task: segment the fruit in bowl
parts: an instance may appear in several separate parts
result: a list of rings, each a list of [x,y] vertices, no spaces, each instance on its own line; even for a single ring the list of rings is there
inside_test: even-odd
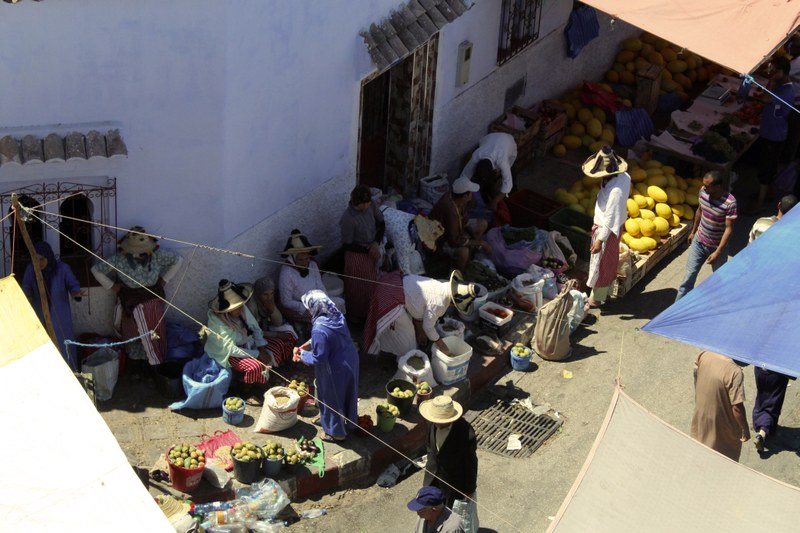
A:
[[[403,390],[399,387],[395,387],[390,394],[392,396],[396,398],[405,399],[414,397],[415,392],[412,390]]]
[[[244,402],[241,398],[235,397],[230,397],[225,399],[224,404],[225,409],[229,411],[238,411],[244,408]]]
[[[419,394],[424,394],[422,395],[428,394],[432,392],[432,390],[430,386],[427,381],[422,381],[416,384],[417,392]]]
[[[521,343],[516,343],[511,349],[511,354],[517,357],[525,358],[530,357],[532,352],[531,349]]]
[[[378,415],[380,416],[382,415],[391,417],[395,417],[399,416],[399,408],[393,405],[389,404],[379,404],[376,409]]]
[[[205,466],[205,452],[202,450],[189,445],[185,443],[173,446],[168,453],[168,460],[174,465],[184,468],[200,468]]]
[[[232,456],[237,460],[244,462],[250,462],[259,461],[262,459],[263,455],[262,449],[251,442],[237,442],[232,449]]]
[[[282,460],[286,454],[281,444],[270,440],[269,439],[263,448],[263,452],[267,459]]]

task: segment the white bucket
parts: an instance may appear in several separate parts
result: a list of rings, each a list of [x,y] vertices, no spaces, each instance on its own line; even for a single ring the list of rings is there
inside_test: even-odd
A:
[[[335,275],[327,273],[322,276],[322,281],[326,288],[326,294],[330,297],[339,297],[343,295],[344,291],[344,283],[342,279]]]
[[[454,336],[442,338],[451,353],[449,356],[442,353],[434,343],[432,350],[431,364],[433,369],[435,379],[441,384],[446,385],[451,385],[466,378],[468,368],[472,353],[472,347],[462,339]]]
[[[473,322],[479,318],[479,309],[487,302],[489,294],[487,289],[482,284],[475,283],[477,290],[477,295],[473,302],[471,313],[465,313],[459,310],[458,313],[461,319],[467,322]]]

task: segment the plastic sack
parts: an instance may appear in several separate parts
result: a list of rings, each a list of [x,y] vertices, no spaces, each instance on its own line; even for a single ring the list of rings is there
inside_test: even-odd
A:
[[[566,283],[564,288],[560,294],[538,310],[536,322],[534,328],[534,339],[532,343],[535,353],[543,359],[550,361],[562,361],[571,355],[571,347],[569,336],[571,332],[568,315],[572,308],[574,303],[570,294],[576,282],[571,279]]]
[[[630,249],[625,243],[619,242],[619,261],[617,271],[617,275],[621,277],[628,277],[630,274],[632,266],[632,255]]]
[[[220,408],[231,381],[231,371],[223,367],[207,354],[203,353],[202,357],[188,361],[183,369],[182,381],[187,398],[169,405],[170,410],[178,410],[186,408],[195,409]]]
[[[392,379],[403,379],[412,383],[419,383],[425,380],[432,388],[438,385],[435,379],[429,359],[427,354],[419,350],[411,350],[399,358],[398,363],[398,370]],[[408,364],[408,360],[412,357],[418,357],[422,359],[424,365],[423,368],[418,370]]]
[[[444,317],[436,324],[435,328],[440,337],[457,336],[463,340],[466,328],[464,323],[458,320],[448,317]]]
[[[206,462],[203,472],[203,478],[207,480],[212,486],[219,488],[223,488],[230,482],[233,477],[228,471],[227,473],[225,466],[221,460],[216,458],[209,458]]]
[[[419,184],[420,194],[420,198],[428,202],[434,206],[438,201],[450,188],[450,184],[445,173],[440,175],[434,175],[421,178]]]
[[[585,317],[587,304],[588,304],[588,296],[584,293],[575,289],[571,289],[570,294],[573,300],[573,304],[571,309],[568,314],[568,318],[569,320],[571,333],[575,331]]]
[[[544,298],[550,300],[554,299],[559,293],[557,283],[555,276],[552,272],[548,272],[543,275],[544,285],[542,289],[542,293]]]
[[[537,281],[532,274],[526,272],[517,276],[512,280],[511,287],[510,296],[515,306],[521,310],[530,312],[535,310],[536,302]]]
[[[287,429],[295,425],[297,421],[297,410],[300,398],[296,390],[286,387],[277,386],[270,389],[264,393],[264,401],[258,421],[253,431],[259,433],[273,433]],[[276,396],[284,397],[288,397],[288,401],[279,405]]]
[[[246,508],[248,512],[256,516],[260,519],[268,519],[273,517],[284,509],[290,502],[289,498],[280,485],[269,477],[263,480],[253,484],[236,489],[236,500],[233,507],[240,508]]]
[[[655,132],[655,128],[649,115],[645,109],[641,108],[625,108],[618,110],[615,115],[617,140],[619,144],[626,147],[633,146],[640,138],[649,139]]]
[[[508,246],[503,236],[501,228],[496,227],[489,230],[485,236],[485,240],[492,246],[491,260],[495,265],[498,271],[502,274],[513,277],[526,271],[530,265],[537,263],[542,259],[542,254],[529,248],[525,247],[513,248]]]
[[[167,361],[192,359],[200,355],[203,351],[199,335],[197,330],[175,323],[167,323],[166,328],[167,347],[166,358]]]
[[[240,441],[239,437],[231,430],[216,430],[213,437],[206,434],[200,435],[204,440],[200,443],[196,445],[196,448],[203,450],[207,459],[214,458],[219,460],[222,464],[225,470],[229,471],[233,469],[233,460],[230,454],[230,448]],[[224,447],[228,451],[217,456],[217,451]]]
[[[568,238],[557,231],[551,231],[549,234],[549,241],[558,249],[561,254],[561,257],[554,255],[549,256],[559,259],[563,258],[565,262],[571,266],[574,266],[577,260],[577,255],[575,252],[573,247]]]
[[[111,399],[115,387],[119,376],[119,353],[108,346],[98,350],[92,354],[83,361],[81,371],[92,375],[95,388],[95,396],[97,400],[104,401]]]

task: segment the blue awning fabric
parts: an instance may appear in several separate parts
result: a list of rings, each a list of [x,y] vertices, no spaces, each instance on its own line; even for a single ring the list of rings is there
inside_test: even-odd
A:
[[[773,226],[680,300],[665,310],[644,326],[643,330],[728,356],[736,360],[800,378],[800,356],[797,349],[800,344],[800,229],[800,208],[795,208],[780,219]]]

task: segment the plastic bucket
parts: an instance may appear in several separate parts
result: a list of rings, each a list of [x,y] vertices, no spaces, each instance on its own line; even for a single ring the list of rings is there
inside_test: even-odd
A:
[[[407,398],[398,398],[391,395],[394,388],[398,387],[403,391],[412,390],[416,395],[416,387],[413,383],[400,379],[396,379],[388,382],[386,386],[387,396],[387,400],[389,404],[397,406],[400,412],[400,416],[405,416],[413,404],[414,396]]]
[[[182,378],[182,372],[186,361],[167,361],[154,367],[156,388],[163,397],[170,399],[182,399],[185,395]]]
[[[242,423],[244,418],[245,411],[244,404],[241,409],[234,411],[230,410],[226,408],[223,400],[222,410],[223,408],[223,421],[231,425],[238,425]]]
[[[191,468],[186,468],[177,466],[167,459],[170,481],[173,487],[177,490],[184,492],[190,492],[198,487],[202,478],[203,472],[205,467]],[[170,449],[167,454],[168,458]]]
[[[514,370],[523,371],[527,371],[529,368],[531,360],[531,356],[525,357],[520,357],[510,354],[511,365]]]
[[[396,417],[385,413],[377,414],[377,426],[380,431],[387,433],[391,432],[396,422]]]
[[[423,402],[431,398],[433,393],[432,389],[430,392],[424,393],[417,392],[416,398],[417,400],[417,405],[419,405]]]
[[[264,474],[268,477],[272,477],[277,476],[280,472],[283,465],[283,458],[279,459],[275,459],[263,458],[263,468]]]
[[[449,350],[451,355],[446,355],[441,352],[435,344],[433,345],[431,363],[434,375],[436,381],[444,385],[449,385],[462,380],[466,377],[469,363],[473,351],[471,346],[463,340],[454,336],[442,338]]]
[[[234,475],[237,481],[247,484],[250,484],[258,480],[262,477],[262,460],[249,461],[247,462],[233,458],[234,468]]]

